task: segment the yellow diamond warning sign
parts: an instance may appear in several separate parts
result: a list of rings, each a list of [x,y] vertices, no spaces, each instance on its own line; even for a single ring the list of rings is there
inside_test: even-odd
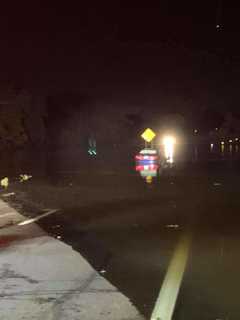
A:
[[[149,128],[147,128],[142,134],[141,136],[145,141],[150,142],[153,140],[156,135],[154,131]]]

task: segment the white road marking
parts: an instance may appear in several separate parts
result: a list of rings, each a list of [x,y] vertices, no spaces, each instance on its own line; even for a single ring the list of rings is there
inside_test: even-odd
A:
[[[191,241],[191,234],[184,234],[180,239],[178,244],[175,249],[174,253],[171,260],[166,274],[158,297],[150,320],[171,320],[173,315],[178,295],[182,281],[188,258],[190,249]]]
[[[60,210],[58,209],[55,209],[48,211],[45,213],[34,218],[28,219],[23,221],[17,224],[21,226],[24,225],[28,224],[33,223],[41,219],[58,211]]]

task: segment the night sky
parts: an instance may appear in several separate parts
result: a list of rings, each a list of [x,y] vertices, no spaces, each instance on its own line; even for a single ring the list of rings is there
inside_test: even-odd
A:
[[[56,90],[67,87],[84,90],[93,95],[119,102],[159,104],[159,100],[164,101],[170,96],[173,105],[177,103],[179,96],[188,107],[194,100],[201,101],[202,105],[209,103],[220,109],[225,105],[235,108],[238,100],[238,90],[240,66],[239,62],[240,46],[238,41],[240,30],[239,20],[240,6],[237,1],[185,1],[157,1],[94,1],[70,3],[51,2],[45,5],[39,5],[33,2],[27,5],[20,2],[14,5],[2,5],[0,16],[1,58],[1,78],[15,81],[18,85],[43,90]],[[220,28],[215,27],[219,24]]]
[[[83,40],[88,41],[108,39],[123,41],[139,41],[158,42],[174,40],[187,46],[193,46],[209,48],[219,44],[218,40],[224,45],[227,40],[232,42],[240,30],[239,21],[240,6],[237,1],[227,0],[197,1],[166,1],[159,0],[157,1],[108,1],[93,1],[63,4],[52,2],[45,6],[32,3],[25,6],[22,2],[9,6],[1,6],[1,38],[13,45],[19,45],[28,46],[32,45],[53,47],[57,44],[76,46],[76,41],[79,46]],[[221,25],[220,32],[216,32],[216,24]]]

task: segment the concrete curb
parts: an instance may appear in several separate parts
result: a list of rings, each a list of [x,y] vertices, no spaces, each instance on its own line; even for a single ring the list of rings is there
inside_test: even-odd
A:
[[[130,301],[104,278],[98,274],[80,254],[64,243],[47,235],[44,231],[35,224],[31,224],[0,229],[0,316],[0,320],[20,319],[29,320],[41,319],[50,320],[80,319],[85,320],[140,320],[144,319]],[[0,227],[12,223],[18,223],[26,218],[0,199]]]

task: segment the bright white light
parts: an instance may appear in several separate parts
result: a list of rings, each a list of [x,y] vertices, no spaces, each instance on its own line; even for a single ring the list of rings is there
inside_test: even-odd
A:
[[[176,142],[175,138],[171,136],[165,136],[163,139],[163,141],[165,157],[169,163],[173,163],[174,147],[174,146]]]
[[[230,143],[234,142],[230,139],[229,142]]]
[[[236,138],[235,137],[235,141],[238,141],[240,139]]]
[[[166,145],[174,145],[176,143],[176,139],[174,137],[170,136],[165,136],[163,139],[163,144]]]
[[[212,142],[210,145],[210,152],[212,152],[214,147],[214,144]]]
[[[224,145],[224,141],[221,141],[221,144]]]

